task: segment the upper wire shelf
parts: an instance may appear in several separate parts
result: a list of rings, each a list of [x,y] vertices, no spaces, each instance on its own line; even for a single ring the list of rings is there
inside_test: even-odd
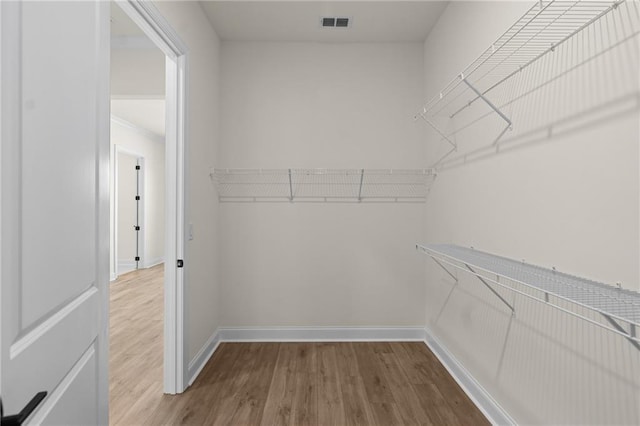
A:
[[[219,200],[225,202],[256,202],[260,201],[275,202],[282,201],[299,202],[424,202],[436,175],[432,169],[221,169],[212,169],[211,176],[217,187]]]
[[[498,102],[492,101],[493,92],[505,82],[525,69],[542,57],[554,51],[565,42],[613,10],[617,9],[626,0],[612,1],[592,1],[576,0],[572,1],[538,1],[514,24],[492,44],[476,59],[466,67],[420,109],[416,117],[424,119],[439,135],[451,145],[451,150],[447,155],[456,150],[457,146],[453,133],[441,121],[453,119],[479,101],[485,104],[500,117],[504,125],[494,141],[494,146],[507,131],[514,127],[509,115]],[[634,26],[635,22],[629,20],[621,25]]]
[[[577,277],[549,269],[471,249],[453,245],[437,244],[415,246],[418,250],[427,254],[457,282],[457,277],[447,267],[473,274],[512,310],[515,315],[514,305],[506,300],[494,287],[503,288],[543,303],[625,337],[640,350],[640,339],[636,332],[640,324],[640,293]]]

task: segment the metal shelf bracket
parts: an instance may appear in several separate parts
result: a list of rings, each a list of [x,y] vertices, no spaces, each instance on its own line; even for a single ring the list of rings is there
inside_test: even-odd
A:
[[[457,150],[457,146],[456,142],[452,140],[438,127],[430,120],[427,118],[424,112],[421,113],[417,115],[420,117],[433,129],[446,141],[453,147],[452,151],[456,151]]]
[[[522,297],[542,303],[550,307],[625,338],[635,349],[640,350],[640,339],[637,331],[640,326],[640,293],[611,286],[571,275],[558,272],[555,268],[545,268],[475,250],[453,245],[441,244],[422,245],[417,243],[416,248],[436,261],[450,275],[454,275],[444,265],[469,273],[475,276],[515,313],[514,304],[507,302],[494,288],[500,287]],[[585,314],[585,309],[600,316],[603,320],[599,320],[592,315]]]
[[[512,121],[496,106],[481,92],[466,79],[462,73],[460,77],[465,84],[481,99],[491,108],[507,123],[506,127],[502,130],[493,143],[494,146],[498,144],[499,141],[505,133],[513,128]]]
[[[636,349],[640,350],[640,344],[636,339],[637,337],[635,324],[630,324],[630,330],[628,331],[623,328],[619,323],[610,316],[602,313],[601,315],[617,330],[624,335],[628,335],[627,339]]]
[[[361,202],[362,200],[362,189],[364,173],[364,169],[362,169],[361,172],[360,176],[360,180],[358,196],[358,201]]]
[[[515,315],[515,310],[513,306],[509,303],[490,285],[473,269],[467,264],[465,263],[465,267],[475,276],[497,297],[512,311],[512,315]]]
[[[507,305],[512,312],[512,315],[515,314],[515,310],[513,306],[508,302],[488,283],[473,269],[469,265],[465,263],[465,267],[477,278],[495,295],[506,305]],[[451,276],[456,283],[458,283],[458,278],[447,268],[434,256],[427,251],[422,250],[425,253],[441,268],[450,276]],[[417,250],[421,250],[420,246],[418,244],[416,247]]]

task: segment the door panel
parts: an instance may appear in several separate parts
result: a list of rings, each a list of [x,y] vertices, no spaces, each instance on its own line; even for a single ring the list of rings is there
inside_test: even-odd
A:
[[[22,9],[22,160],[22,296],[21,300],[22,320],[21,329],[26,329],[51,314],[65,302],[72,299],[95,283],[96,191],[95,166],[97,147],[96,140],[96,77],[98,64],[95,57],[97,41],[95,4],[88,2],[71,3],[53,2],[24,2]],[[42,241],[65,242],[64,250],[54,250]],[[69,14],[82,19],[73,19],[73,25],[62,25],[70,21]]]
[[[97,380],[96,371],[97,362],[95,345],[91,345],[55,391],[56,399],[51,399],[47,405],[43,405],[40,411],[32,420],[32,424],[47,425],[84,426],[99,423],[96,417],[97,405],[97,394],[94,384]],[[74,407],[81,406],[86,408],[80,412]]]
[[[107,404],[106,379],[108,251],[108,68],[109,2],[0,2],[0,88],[2,111],[0,126],[1,143],[0,206],[0,389],[5,413],[18,413],[37,392],[47,391],[48,395],[28,421],[39,424],[93,424],[106,421],[104,408]]]

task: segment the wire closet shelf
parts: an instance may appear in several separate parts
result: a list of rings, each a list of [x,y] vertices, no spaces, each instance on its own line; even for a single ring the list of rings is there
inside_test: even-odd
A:
[[[424,203],[436,175],[433,170],[429,169],[212,169],[211,177],[217,188],[219,200],[223,202],[374,202]]]
[[[505,125],[494,141],[495,146],[505,133],[512,128],[513,124],[505,112],[490,99],[492,92],[506,81],[544,56],[552,52],[559,46],[590,25],[621,5],[626,0],[612,1],[541,1],[537,2],[514,24],[492,44],[476,59],[466,67],[420,109],[415,118],[421,118],[439,134],[441,138],[451,144],[451,149],[445,157],[458,149],[454,136],[455,130],[446,129],[441,123],[443,119],[447,123],[480,100],[501,118]],[[434,163],[435,167],[445,158]]]
[[[492,291],[515,315],[515,309],[495,287],[499,287],[540,302],[625,337],[638,349],[640,349],[640,339],[636,332],[640,324],[640,293],[577,277],[557,271],[494,255],[473,249],[452,245],[439,244],[419,245],[415,247],[429,256],[457,282],[457,275],[451,272],[450,268],[473,275]]]

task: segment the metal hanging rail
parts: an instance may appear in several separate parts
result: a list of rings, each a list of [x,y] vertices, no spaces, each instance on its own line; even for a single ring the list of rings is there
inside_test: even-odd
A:
[[[423,107],[415,117],[422,119],[453,147],[445,156],[437,161],[432,167],[437,166],[458,147],[452,136],[456,132],[448,132],[441,126],[437,125],[438,120],[451,120],[480,100],[507,123],[505,127],[494,140],[495,146],[512,126],[511,120],[498,104],[490,99],[492,91],[542,57],[555,51],[557,47],[622,4],[626,0],[610,1],[538,1],[514,24],[475,60],[465,68],[431,99]]]
[[[432,169],[224,169],[213,169],[210,175],[217,187],[219,200],[223,202],[276,202],[280,201],[297,202],[390,202],[419,203],[424,202],[436,175]]]
[[[554,269],[548,269],[497,256],[476,250],[453,245],[432,244],[430,245],[417,245],[416,248],[429,256],[457,282],[458,278],[450,269],[458,270],[475,276],[516,315],[516,309],[494,287],[499,287],[545,304],[568,314],[625,337],[635,348],[640,350],[640,337],[637,332],[640,326],[640,293],[588,280],[559,272]],[[590,317],[585,314],[585,310],[594,314]],[[598,321],[599,317],[607,322]]]

